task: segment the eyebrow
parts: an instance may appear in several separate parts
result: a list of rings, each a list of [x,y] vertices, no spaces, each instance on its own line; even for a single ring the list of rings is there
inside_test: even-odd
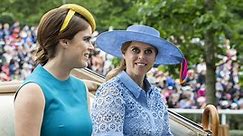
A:
[[[149,47],[147,48],[146,49],[156,50],[156,48],[152,47]]]
[[[145,50],[149,49],[154,50],[156,50],[156,48],[152,47],[146,47]],[[140,50],[139,46],[132,45],[131,48],[139,48]]]
[[[91,36],[85,36],[82,38],[87,39],[91,39],[93,37]]]

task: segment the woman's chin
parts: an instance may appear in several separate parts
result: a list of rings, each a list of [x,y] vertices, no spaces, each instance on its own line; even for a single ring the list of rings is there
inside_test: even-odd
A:
[[[88,66],[88,62],[84,62],[84,61],[80,63],[76,68],[84,68]]]

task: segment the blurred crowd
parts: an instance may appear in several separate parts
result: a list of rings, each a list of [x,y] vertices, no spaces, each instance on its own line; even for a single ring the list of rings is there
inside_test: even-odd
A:
[[[173,79],[169,73],[162,72],[156,69],[156,68],[151,70],[149,76],[155,84],[161,88],[161,91],[164,97],[167,102],[169,108],[177,108],[194,109],[198,109],[206,107],[206,89],[205,82],[206,66],[205,62],[201,62],[192,68],[188,70],[187,80],[185,85],[181,86],[179,83],[179,79]],[[237,51],[231,48],[228,39],[223,46],[226,50],[226,55],[224,56],[222,55],[218,56],[222,59],[218,65],[217,63],[216,74],[216,98],[218,105],[218,109],[243,109],[243,90],[239,84],[239,71],[240,66],[237,62]]]
[[[36,47],[36,32],[37,28],[26,25],[21,27],[19,22],[15,22],[11,27],[8,23],[0,23],[0,81],[23,80],[28,76],[35,67],[34,58],[33,58]],[[206,66],[204,62],[201,62],[193,67],[192,69],[189,69],[186,84],[182,86],[179,83],[179,79],[175,79],[167,72],[163,72],[156,68],[152,68],[148,75],[149,80],[154,84],[155,84],[161,89],[161,93],[163,97],[166,101],[169,108],[177,108],[198,109],[203,108],[206,104],[206,93],[205,80]],[[217,65],[216,74],[217,83],[216,84],[216,95],[218,104],[218,108],[223,109],[243,109],[243,91],[239,84],[239,64],[237,63],[236,50],[230,47],[229,41],[226,41],[222,48],[227,49],[226,55],[219,56],[222,61]],[[96,48],[91,57],[90,63],[88,67],[89,68],[103,75],[104,75],[113,68],[112,62],[114,61],[113,57],[103,52]]]
[[[0,68],[1,66],[0,73],[0,81],[21,80],[25,79],[29,74],[30,74],[34,67],[33,55],[36,45],[36,27],[30,27],[26,25],[22,29],[19,22],[15,22],[11,27],[8,23],[0,23]]]

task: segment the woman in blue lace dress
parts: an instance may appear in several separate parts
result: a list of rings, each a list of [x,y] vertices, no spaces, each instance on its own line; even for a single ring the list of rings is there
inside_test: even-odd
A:
[[[97,91],[95,99],[93,104],[91,113],[93,124],[93,130],[92,135],[95,136],[167,136],[172,135],[169,125],[168,114],[167,108],[162,99],[158,88],[150,84],[146,77],[146,73],[156,64],[157,65],[177,64],[182,62],[184,57],[180,50],[176,46],[160,37],[160,33],[155,29],[151,27],[142,25],[133,25],[124,30],[116,30],[102,33],[97,38],[96,43],[100,49],[108,53],[117,57],[122,58],[121,65],[108,73],[106,78],[107,82],[101,85]]]

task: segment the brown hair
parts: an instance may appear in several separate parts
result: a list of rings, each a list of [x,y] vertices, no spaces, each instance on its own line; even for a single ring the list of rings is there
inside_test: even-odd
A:
[[[35,60],[37,64],[45,65],[50,58],[54,58],[56,53],[56,48],[60,39],[67,39],[71,40],[79,31],[85,30],[88,28],[89,24],[80,14],[76,13],[75,14],[70,21],[67,27],[64,31],[60,32],[61,27],[69,9],[63,8],[55,8],[43,15],[41,19],[38,27],[37,36],[38,47],[36,53],[36,60]]]

